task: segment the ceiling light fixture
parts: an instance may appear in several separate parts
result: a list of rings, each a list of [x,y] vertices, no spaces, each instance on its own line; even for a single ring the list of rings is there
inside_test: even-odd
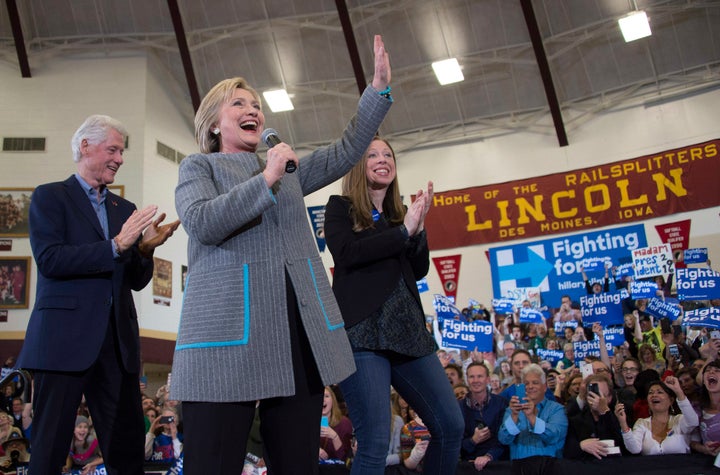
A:
[[[290,98],[286,90],[284,89],[278,89],[274,90],[263,91],[263,96],[272,112],[279,112],[293,110],[294,107]]]
[[[445,85],[463,81],[464,77],[459,64],[456,58],[451,58],[445,60],[434,62],[432,63],[432,67],[438,80],[441,85]]]
[[[624,38],[625,42],[629,42],[652,35],[649,24],[648,17],[644,11],[634,11],[618,20],[618,23]]]

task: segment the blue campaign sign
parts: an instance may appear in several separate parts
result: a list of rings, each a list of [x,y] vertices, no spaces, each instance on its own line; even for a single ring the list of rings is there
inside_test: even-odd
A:
[[[656,282],[652,281],[631,281],[630,284],[630,295],[635,299],[642,299],[653,298],[657,296],[658,286]]]
[[[586,273],[591,273],[595,272],[600,273],[604,273],[605,269],[611,267],[612,263],[611,259],[603,257],[591,257],[583,260],[583,267]]]
[[[541,311],[530,308],[521,308],[519,318],[520,323],[532,323],[541,324],[545,323],[545,317]]]
[[[577,367],[580,367],[580,362],[584,360],[588,356],[592,356],[600,358],[600,344],[599,340],[594,340],[590,341],[573,342],[575,361]],[[613,356],[613,348],[612,344],[606,341],[605,344],[609,355]]]
[[[610,344],[614,347],[621,346],[625,341],[624,330],[622,326],[617,326],[613,327],[603,328],[603,333],[606,343]]]
[[[693,248],[684,250],[683,255],[683,261],[687,264],[698,264],[707,262],[708,258],[708,248]]]
[[[564,322],[555,322],[554,325],[554,330],[557,336],[558,335],[562,335],[564,331],[565,328],[569,327],[574,329],[578,327],[578,322],[574,320],[570,321]]]
[[[540,360],[545,360],[551,362],[554,367],[559,361],[563,359],[565,353],[561,350],[550,350],[541,348],[537,348],[535,351],[537,355]]]
[[[491,322],[480,320],[469,322],[447,319],[442,322],[441,328],[442,336],[442,347],[464,349],[471,351],[476,349],[479,351],[493,351],[493,326]]]
[[[426,277],[423,277],[423,278],[417,281],[416,280],[417,289],[418,287],[418,292],[421,293],[429,291],[429,288]]]
[[[622,302],[624,293],[620,292],[605,293],[586,295],[580,297],[580,302],[582,314],[582,320],[584,325],[598,322],[604,327],[612,325],[624,323],[624,317],[622,309]]]
[[[435,294],[433,303],[436,313],[438,320],[442,321],[443,320],[448,319],[452,320],[458,318],[464,319],[461,312],[455,307],[454,302],[447,297],[439,294]]]
[[[683,326],[687,326],[710,327],[720,329],[720,307],[712,307],[708,308],[703,308],[689,311],[684,314],[682,322]]]
[[[495,313],[500,314],[506,314],[514,312],[514,308],[515,302],[509,299],[500,298],[498,299],[493,299],[492,303]]]
[[[694,268],[682,268],[676,270],[676,286],[679,300],[708,300],[720,298],[720,274],[717,273],[710,269]]]
[[[644,225],[633,225],[598,231],[564,236],[489,249],[489,254],[493,284],[493,294],[497,297],[505,296],[516,287],[538,287],[544,303],[549,306],[558,305],[562,296],[567,294],[576,302],[586,293],[580,270],[585,259],[593,258],[616,263],[628,263],[631,259],[633,250],[647,246]]]
[[[657,298],[653,298],[649,300],[646,308],[646,312],[658,318],[668,318],[673,321],[677,319],[681,315],[682,311],[679,305]]]

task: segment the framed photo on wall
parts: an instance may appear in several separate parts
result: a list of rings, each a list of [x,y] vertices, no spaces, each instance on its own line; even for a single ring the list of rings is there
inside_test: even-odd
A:
[[[29,308],[29,294],[31,257],[21,257],[17,256],[7,257],[0,257],[0,309]]]
[[[32,192],[35,188],[0,188],[0,237],[29,237],[29,232],[28,216]]]
[[[107,187],[109,191],[124,198],[125,185],[108,185]]]

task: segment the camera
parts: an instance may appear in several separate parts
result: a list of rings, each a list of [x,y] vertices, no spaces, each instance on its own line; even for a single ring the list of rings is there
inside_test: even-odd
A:
[[[162,416],[161,418],[160,416],[159,423],[162,424],[167,424],[171,423],[175,421],[175,417],[173,416]]]
[[[670,355],[674,357],[674,358],[678,358],[680,355],[679,351],[678,346],[677,344],[671,344],[667,346],[669,347],[668,348]]]
[[[588,386],[588,392],[591,392],[599,396],[601,396],[598,383],[590,383]]]
[[[485,425],[484,421],[481,420],[477,422],[476,428],[480,430],[484,429],[486,427],[486,423]]]

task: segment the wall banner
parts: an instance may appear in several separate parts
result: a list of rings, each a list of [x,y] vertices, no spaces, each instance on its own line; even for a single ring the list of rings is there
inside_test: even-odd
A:
[[[435,250],[529,238],[534,236],[581,231],[707,208],[720,205],[720,188],[716,183],[720,170],[720,139],[604,165],[505,183],[434,193],[433,208],[425,220],[431,250]]]
[[[587,258],[598,258],[617,266],[631,262],[633,250],[646,247],[646,237],[644,225],[637,224],[607,230],[577,234],[493,248],[489,248],[494,298],[505,297],[517,288],[536,287],[540,290],[543,304],[551,307],[559,305],[562,295],[567,294],[577,302],[586,292],[580,269]],[[587,272],[588,278],[592,281],[602,280],[605,272],[604,268],[593,273]],[[612,281],[610,291],[616,290]]]

